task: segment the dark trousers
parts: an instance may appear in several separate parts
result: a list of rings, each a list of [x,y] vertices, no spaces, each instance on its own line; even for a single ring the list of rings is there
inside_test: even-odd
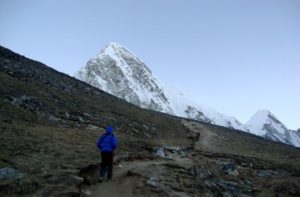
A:
[[[101,162],[100,177],[104,177],[107,171],[107,178],[110,179],[112,178],[113,172],[113,157],[114,153],[112,152],[101,152]]]

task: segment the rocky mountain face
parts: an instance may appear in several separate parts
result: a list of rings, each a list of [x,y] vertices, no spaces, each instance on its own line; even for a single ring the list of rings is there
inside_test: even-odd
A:
[[[0,189],[0,196],[110,196],[136,197],[141,196],[284,196],[300,196],[300,149],[293,147],[244,132],[198,121],[188,120],[151,110],[143,109],[91,86],[67,75],[56,71],[39,62],[31,60],[0,46]],[[98,136],[104,133],[107,124],[113,124],[119,145],[115,154],[113,180],[106,182],[98,183],[99,173],[100,154],[96,147]],[[195,138],[199,132],[199,139]],[[191,112],[196,112],[190,107]]]
[[[247,128],[234,118],[219,113],[212,109],[200,105],[195,102],[188,99],[180,92],[163,86],[152,74],[150,69],[142,61],[126,48],[116,43],[110,43],[95,57],[89,60],[87,64],[80,69],[75,75],[76,78],[113,95],[132,103],[140,107],[162,112],[178,116],[191,118],[209,123],[247,131]]]
[[[300,139],[299,132],[291,130],[290,130],[281,122],[278,119],[275,115],[270,112],[266,110],[262,110],[255,113],[252,117],[247,123],[248,129],[253,133],[257,135],[262,136],[268,139],[285,143],[298,147],[300,147]]]
[[[297,132],[287,129],[280,121],[272,116],[267,116],[254,115],[255,125],[251,119],[247,125],[241,124],[236,118],[224,115],[212,109],[189,99],[180,92],[176,90],[163,86],[152,74],[150,69],[142,61],[126,48],[116,43],[110,43],[95,57],[89,60],[87,64],[80,69],[75,75],[76,78],[113,95],[143,108],[150,109],[182,117],[193,119],[234,129],[241,130],[265,137],[272,140],[278,141],[299,147],[300,138]]]
[[[85,66],[74,76],[77,78],[88,83],[93,86],[136,105],[145,108],[169,113],[173,113],[172,109],[169,106],[169,101],[166,97],[162,86],[152,75],[151,71],[145,64],[129,51],[126,48],[122,47],[116,43],[111,43],[106,47],[95,57],[89,60],[86,66]]]

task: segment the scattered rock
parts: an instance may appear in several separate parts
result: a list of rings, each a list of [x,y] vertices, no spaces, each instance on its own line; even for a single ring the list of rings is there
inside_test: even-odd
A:
[[[259,191],[258,189],[254,187],[253,183],[248,180],[241,180],[237,182],[236,181],[221,179],[223,178],[216,178],[214,179],[210,179],[205,181],[205,185],[209,191],[209,193],[212,193],[214,197],[215,196],[233,196],[233,197],[237,196],[241,196],[245,197],[248,196],[252,196],[255,192]]]
[[[23,95],[19,97],[12,96],[8,96],[7,98],[13,105],[22,107],[23,108],[26,110],[31,111],[39,111],[42,105],[37,99],[37,98],[31,96]]]
[[[68,119],[70,118],[70,114],[67,112],[65,112],[65,118]]]
[[[85,112],[82,114],[86,117],[90,117],[92,116],[88,113]]]
[[[146,183],[151,186],[154,187],[159,187],[159,182],[157,178],[155,177],[149,177],[149,178]]]
[[[240,180],[239,182],[239,186],[243,192],[250,193],[254,191],[257,191],[258,189],[254,187],[253,183],[248,180]]]
[[[80,120],[78,121],[82,123],[86,121],[80,116],[77,117],[78,120]]]
[[[93,193],[91,191],[87,190],[82,190],[81,193],[87,196],[89,196]]]
[[[203,167],[204,166],[198,165],[196,165],[192,167],[191,170],[192,175],[198,178],[199,177],[201,179],[207,179],[207,178],[212,176],[212,173],[208,170]]]
[[[165,145],[163,146],[165,157],[170,158],[181,156],[179,157],[185,157],[188,152],[189,152],[189,148],[182,146],[173,146]]]
[[[135,134],[139,135],[140,133],[141,132],[137,129],[135,128],[132,128],[132,130]]]
[[[7,167],[3,168],[1,168],[0,171],[0,180],[7,179],[19,179],[24,175],[21,172],[13,168]]]
[[[100,127],[90,124],[88,124],[86,128],[86,129],[91,130],[100,130]],[[103,134],[105,132],[103,129]]]
[[[147,132],[143,131],[144,135],[148,138],[152,138],[151,137]]]
[[[209,189],[214,191],[214,193],[219,193],[226,192],[232,194],[237,195],[239,190],[238,187],[238,183],[234,181],[231,181],[223,179],[209,179],[211,180],[206,180],[205,183],[206,187],[210,188]]]
[[[229,170],[228,174],[234,176],[239,176],[239,173],[237,169],[234,170],[230,171]]]
[[[165,157],[165,152],[163,147],[155,147],[153,148],[154,154],[155,156],[164,157]]]
[[[54,122],[58,122],[59,120],[60,119],[52,115],[51,114],[48,118],[49,121]]]
[[[225,173],[233,176],[238,176],[239,174],[238,170],[237,169],[235,164],[231,163],[223,165],[221,170]]]
[[[9,196],[13,196],[12,194],[19,194],[21,195],[30,194],[34,192],[39,188],[39,184],[36,182],[28,178],[24,177],[16,179],[2,179],[0,182],[0,197],[3,194],[7,196],[8,196],[9,193]]]
[[[145,130],[149,130],[149,126],[148,126],[145,124],[142,125]]]
[[[255,175],[259,177],[274,178],[283,178],[291,176],[291,174],[285,171],[281,171],[269,170],[259,170],[255,172]]]
[[[97,182],[99,178],[99,163],[98,165],[96,164],[92,164],[87,166],[86,166],[80,169],[79,173],[79,177],[81,177],[83,178],[83,182],[82,183],[89,185],[91,185],[97,183]]]

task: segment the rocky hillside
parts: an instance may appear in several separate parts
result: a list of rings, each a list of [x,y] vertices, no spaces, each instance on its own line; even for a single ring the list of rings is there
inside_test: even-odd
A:
[[[0,46],[0,136],[1,140],[0,149],[0,196],[166,196],[300,196],[300,150],[296,148],[239,131],[205,123],[182,119],[177,117],[139,108],[76,79],[52,69],[39,62],[28,59]],[[116,135],[119,140],[119,146],[116,153],[114,170],[115,174],[111,182],[97,183],[100,155],[95,145],[97,138],[107,124],[112,124],[116,129]],[[201,134],[199,141],[194,140],[197,133]]]

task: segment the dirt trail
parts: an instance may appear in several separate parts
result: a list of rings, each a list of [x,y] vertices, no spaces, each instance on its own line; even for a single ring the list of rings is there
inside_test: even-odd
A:
[[[186,168],[190,168],[194,164],[193,161],[187,158],[183,158],[179,155],[171,159],[173,160],[143,160],[129,161],[123,162],[119,165],[114,167],[114,171],[113,180],[109,181],[104,181],[93,186],[89,187],[82,192],[87,196],[93,197],[94,196],[108,196],[115,197],[122,196],[124,197],[136,196],[138,195],[132,192],[137,188],[143,188],[145,185],[140,176],[129,176],[128,173],[130,171],[138,168],[147,171],[147,169],[151,169],[154,165],[158,168],[162,168],[162,166],[166,164],[170,164]],[[216,135],[207,129],[202,127],[199,123],[186,121],[182,120],[182,124],[190,130],[192,135],[197,134],[195,133],[200,132],[201,136],[199,141],[194,144],[194,148],[197,150],[213,151],[214,149],[211,144],[213,139]],[[153,171],[149,170],[152,171],[148,174],[154,176],[159,174],[159,171]]]
[[[109,181],[104,181],[88,188],[89,189],[83,191],[86,195],[91,197],[96,196],[94,197],[105,196],[118,197],[120,196],[125,197],[136,196],[132,191],[137,187],[143,187],[144,185],[140,176],[128,176],[128,171],[132,170],[136,168],[142,169],[146,169],[151,166],[155,165],[159,167],[160,166],[166,164],[171,164],[181,166],[189,167],[193,165],[193,163],[190,159],[186,158],[178,158],[180,157],[169,160],[162,160],[140,161],[124,162],[120,165],[114,167],[114,171],[113,180]],[[160,172],[152,172],[155,174]]]
[[[125,162],[118,166],[114,166],[114,170],[113,179],[110,181],[104,181],[91,187],[87,190],[84,192],[89,196],[112,196],[110,197],[119,196],[130,196],[130,190],[131,192],[134,185],[135,180],[124,180],[128,171],[138,166],[144,166],[150,164],[157,163],[159,162],[151,161],[134,161],[132,162]]]
[[[215,146],[212,145],[214,144],[213,142],[215,138],[217,135],[206,128],[203,128],[199,123],[183,120],[182,119],[182,124],[188,128],[192,133],[194,136],[199,132],[200,132],[200,139],[194,144],[194,148],[197,150],[201,150],[205,151],[214,152],[216,151]]]

